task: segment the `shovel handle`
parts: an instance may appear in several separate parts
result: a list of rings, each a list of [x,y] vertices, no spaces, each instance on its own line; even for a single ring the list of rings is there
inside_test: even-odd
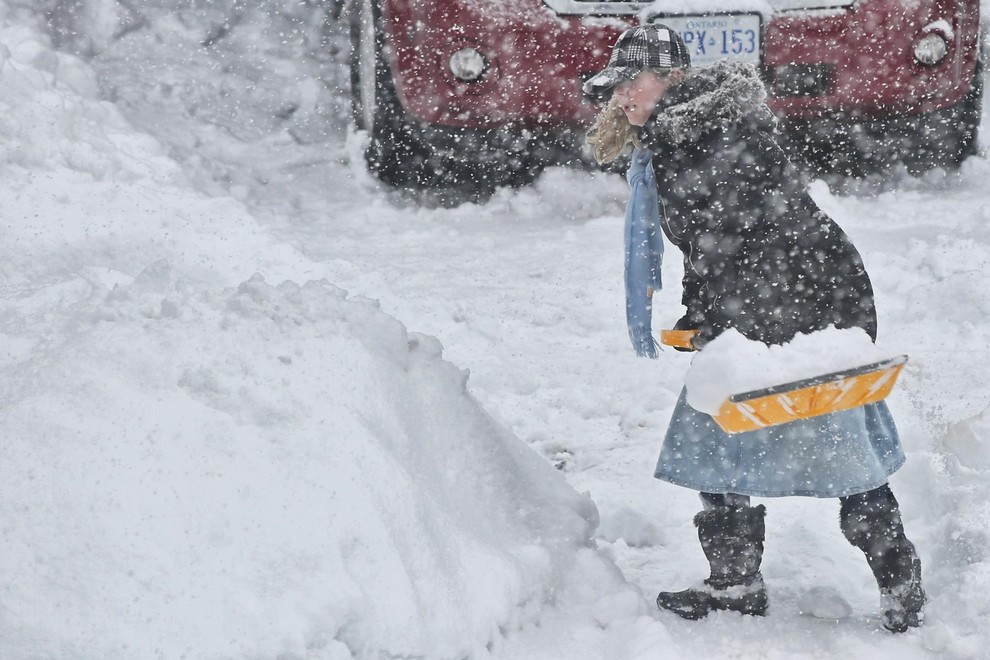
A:
[[[697,334],[697,330],[672,330],[666,329],[660,331],[660,342],[665,345],[688,350],[696,350],[692,342],[693,337]]]

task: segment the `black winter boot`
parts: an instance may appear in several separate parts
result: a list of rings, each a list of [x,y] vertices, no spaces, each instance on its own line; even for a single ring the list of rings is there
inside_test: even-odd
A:
[[[922,623],[926,596],[921,584],[921,564],[913,545],[905,536],[897,501],[888,486],[884,485],[874,490],[841,499],[840,522],[843,533],[850,542],[864,552],[881,591],[882,625],[892,632],[903,632]]]
[[[763,551],[765,506],[761,505],[756,507],[718,507],[697,514],[694,519],[702,546],[710,564],[711,574],[702,587],[676,592],[661,592],[657,599],[658,607],[671,611],[684,618],[694,620],[704,618],[713,610],[727,610],[754,615],[763,615],[768,608],[767,594],[760,569]]]

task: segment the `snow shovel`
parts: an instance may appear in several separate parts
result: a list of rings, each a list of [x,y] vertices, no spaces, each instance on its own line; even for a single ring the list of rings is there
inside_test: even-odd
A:
[[[794,421],[845,410],[880,401],[889,395],[908,357],[903,355],[882,361],[747,392],[731,395],[721,406],[717,415],[712,417],[724,432],[731,434],[767,428]],[[666,330],[661,332],[661,344],[693,349],[690,340],[695,331],[680,331]]]

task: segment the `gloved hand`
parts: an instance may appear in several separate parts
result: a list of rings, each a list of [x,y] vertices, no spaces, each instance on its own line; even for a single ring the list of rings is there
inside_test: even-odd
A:
[[[712,339],[712,328],[703,325],[688,313],[676,322],[673,329],[678,330],[694,330],[696,334],[692,337],[691,342],[694,347],[693,349],[683,348],[675,346],[675,350],[686,352],[691,352],[694,350],[699,350]]]

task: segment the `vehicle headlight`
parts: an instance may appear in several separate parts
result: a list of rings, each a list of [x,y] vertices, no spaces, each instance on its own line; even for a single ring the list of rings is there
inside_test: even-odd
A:
[[[455,78],[464,82],[474,82],[481,78],[488,66],[487,60],[481,52],[474,48],[466,47],[455,52],[450,56],[448,64],[451,71]]]
[[[934,66],[943,60],[948,53],[948,43],[944,36],[938,33],[929,33],[917,40],[913,48],[913,54],[916,60],[920,63],[927,66]]]

